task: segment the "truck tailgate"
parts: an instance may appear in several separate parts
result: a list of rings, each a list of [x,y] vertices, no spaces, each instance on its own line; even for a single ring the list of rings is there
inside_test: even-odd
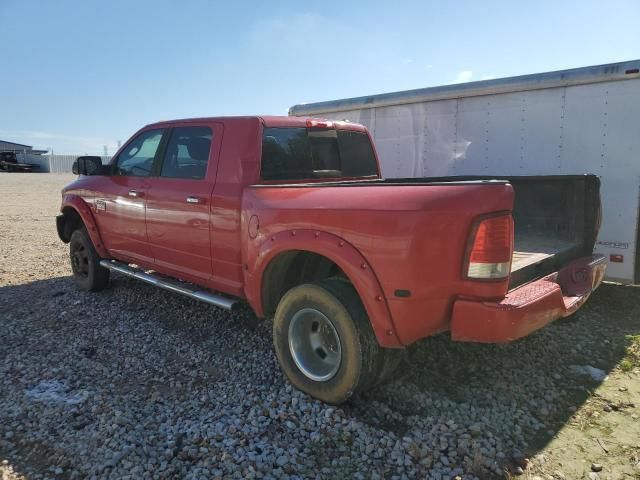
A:
[[[570,176],[508,177],[515,191],[515,201],[513,213],[515,228],[515,240],[511,271],[510,289],[558,270],[572,260],[592,253],[600,220],[599,179],[593,175]]]

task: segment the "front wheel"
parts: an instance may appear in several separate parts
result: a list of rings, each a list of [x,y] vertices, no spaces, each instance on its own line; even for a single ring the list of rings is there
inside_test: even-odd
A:
[[[342,280],[330,279],[294,287],[285,294],[278,305],[274,319],[273,335],[276,354],[282,369],[289,380],[294,386],[315,398],[331,404],[343,403],[354,394],[369,388],[376,382],[381,350],[376,339],[363,306],[354,288]]]
[[[108,284],[110,275],[110,271],[100,265],[100,258],[96,252],[85,228],[84,227],[73,232],[70,239],[70,257],[74,280],[76,284],[81,290],[88,291],[98,291],[104,289]]]

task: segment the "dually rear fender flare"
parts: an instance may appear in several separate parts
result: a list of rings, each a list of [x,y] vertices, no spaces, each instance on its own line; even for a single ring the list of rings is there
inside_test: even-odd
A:
[[[376,337],[381,346],[390,348],[403,346],[398,338],[383,290],[371,266],[360,252],[345,240],[333,234],[314,230],[300,230],[282,231],[272,235],[261,236],[256,239],[263,242],[255,246],[254,263],[245,267],[245,293],[248,301],[259,317],[264,316],[264,305],[262,296],[265,273],[271,262],[281,254],[292,251],[305,251],[324,256],[336,264],[350,280],[357,292],[366,310]]]

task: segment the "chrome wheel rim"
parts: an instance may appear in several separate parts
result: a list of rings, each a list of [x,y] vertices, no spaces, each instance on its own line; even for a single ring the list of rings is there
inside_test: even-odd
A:
[[[327,381],[335,376],[340,366],[342,354],[339,336],[332,322],[321,312],[313,308],[304,308],[295,313],[290,322],[288,334],[288,340],[290,352],[297,367],[305,376],[315,381]]]

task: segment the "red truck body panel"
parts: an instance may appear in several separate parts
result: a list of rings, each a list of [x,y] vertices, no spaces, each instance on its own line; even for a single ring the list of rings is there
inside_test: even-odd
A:
[[[98,228],[93,214],[86,200],[86,195],[83,199],[82,190],[75,193],[63,193],[61,211],[69,210],[77,213],[81,219],[86,228],[90,238],[98,254],[103,257],[108,257],[110,254],[106,249],[100,232]]]
[[[470,235],[475,219],[488,213],[512,211],[514,199],[513,188],[507,182],[398,185],[362,182],[349,186],[327,184],[326,180],[298,182],[261,182],[260,173],[263,127],[307,127],[307,119],[296,117],[218,117],[161,122],[145,127],[138,132],[182,126],[207,126],[214,132],[205,179],[198,180],[157,177],[95,176],[81,177],[63,191],[63,207],[78,210],[101,256],[125,261],[247,300],[259,317],[264,314],[264,274],[270,262],[286,251],[310,251],[331,259],[352,282],[364,304],[379,343],[387,347],[401,347],[438,332],[452,328],[456,339],[497,342],[511,340],[566,314],[561,286],[547,278],[548,288],[538,289],[540,299],[511,308],[504,307],[518,293],[508,293],[509,277],[494,282],[465,279],[462,272]],[[367,132],[361,125],[340,123],[339,128]],[[581,295],[586,296],[599,282],[592,281]],[[593,278],[600,277],[601,266],[591,268]],[[197,197],[197,204],[185,203],[186,197]],[[525,312],[530,308],[534,310],[534,321]],[[398,295],[397,291],[408,291],[409,295]]]
[[[357,249],[342,238],[322,230],[294,229],[272,232],[266,237],[262,237],[248,246],[248,258],[254,259],[252,265],[247,268],[245,279],[247,299],[259,316],[264,313],[262,294],[264,273],[271,261],[284,252],[295,250],[313,252],[324,256],[334,261],[351,281],[356,289],[364,305],[379,343],[386,347],[400,347],[402,343],[395,328],[380,284],[372,268]]]
[[[461,279],[461,273],[468,236],[473,222],[479,213],[510,210],[513,200],[513,191],[509,185],[470,185],[362,186],[353,188],[322,186],[281,188],[251,187],[246,189],[242,209],[246,224],[253,215],[259,217],[261,227],[256,239],[247,239],[247,260],[251,271],[251,261],[270,248],[271,238],[282,231],[306,230],[330,233],[343,240],[360,253],[377,277],[382,291],[372,291],[360,296],[364,302],[382,293],[393,319],[393,330],[400,343],[405,345],[447,328],[452,305],[457,294],[473,298],[501,298],[507,291],[508,279],[498,282],[479,282]],[[307,237],[289,241],[288,248],[306,250],[311,248]],[[396,297],[395,290],[409,290],[412,294],[406,298]],[[256,308],[261,311],[261,303],[256,303]]]
[[[144,202],[149,186],[149,179],[136,177],[117,177],[100,177],[98,184],[92,190],[92,196],[87,199],[91,202],[98,227],[102,235],[107,249],[114,258],[122,258],[141,265],[148,264],[153,264],[153,254],[147,240],[146,231]],[[95,201],[100,199],[110,206],[106,209],[101,211]],[[132,190],[139,192],[140,197],[136,198],[127,195]],[[100,196],[93,196],[96,191],[100,192]]]

